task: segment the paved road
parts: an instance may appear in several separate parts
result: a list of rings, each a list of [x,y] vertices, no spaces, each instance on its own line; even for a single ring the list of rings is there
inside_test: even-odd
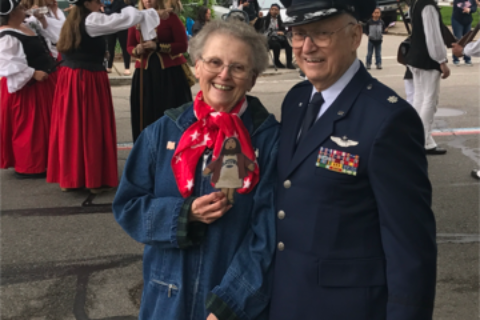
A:
[[[47,320],[134,320],[138,314],[139,292],[141,285],[141,264],[142,246],[129,238],[116,223],[111,213],[110,205],[115,192],[93,197],[84,191],[63,194],[57,185],[47,184],[43,181],[15,181],[12,170],[0,171],[1,186],[1,266],[2,276],[0,290],[2,320]],[[439,253],[437,299],[435,313],[435,320],[463,320],[478,319],[479,313],[479,217],[479,183],[469,176],[470,170],[480,164],[479,131],[479,59],[474,59],[475,67],[452,67],[452,78],[442,81],[439,113],[435,120],[436,140],[449,151],[446,156],[429,156],[429,172],[434,190],[433,206],[437,219]],[[280,105],[286,93],[299,80],[296,72],[260,78],[253,91],[276,117],[280,116]],[[397,47],[403,37],[387,36],[384,42],[384,70],[372,70],[372,74],[404,96],[403,79],[404,67],[398,65],[394,59]],[[129,86],[112,87],[114,99],[119,143],[131,143],[129,108]],[[128,148],[119,148],[119,175],[129,152]],[[362,60],[365,56],[365,41],[360,51]]]

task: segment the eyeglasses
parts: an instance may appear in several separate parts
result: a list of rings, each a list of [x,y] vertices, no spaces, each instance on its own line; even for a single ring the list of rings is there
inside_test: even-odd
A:
[[[217,58],[212,58],[208,59],[200,58],[206,70],[212,73],[220,74],[226,66],[230,72],[231,76],[237,79],[243,80],[248,78],[250,71],[250,69],[245,66],[241,64],[236,63],[230,64],[224,64],[223,61]]]
[[[299,48],[303,47],[306,38],[309,37],[312,42],[318,47],[327,47],[331,44],[332,40],[332,36],[336,33],[344,29],[350,25],[354,25],[356,24],[351,22],[343,27],[337,30],[329,32],[313,32],[309,33],[299,32],[287,32],[287,39],[292,48]]]

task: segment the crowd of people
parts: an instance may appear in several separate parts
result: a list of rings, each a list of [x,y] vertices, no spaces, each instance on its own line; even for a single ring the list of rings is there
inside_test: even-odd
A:
[[[211,12],[205,8],[199,10],[194,36],[190,41],[177,14],[178,1],[140,0],[138,9],[114,0],[106,11],[101,0],[69,0],[72,6],[66,19],[53,0],[45,4],[49,12],[40,13],[38,4],[25,4],[19,0],[0,0],[0,121],[1,147],[0,168],[14,167],[17,178],[45,178],[65,191],[88,187],[93,193],[119,186],[112,206],[115,218],[129,236],[146,245],[143,259],[144,283],[139,319],[172,319],[209,320],[238,319],[281,320],[325,318],[367,320],[378,319],[431,320],[434,306],[437,258],[435,219],[431,208],[432,190],[427,171],[427,155],[447,153],[432,139],[432,125],[437,106],[441,78],[450,76],[440,14],[434,0],[417,0],[409,6],[413,28],[406,64],[412,78],[412,103],[402,100],[396,93],[369,74],[374,50],[377,69],[381,69],[381,36],[387,29],[374,0],[282,1],[289,17],[282,22],[279,4],[273,4],[265,18],[255,6],[256,1],[241,1],[250,22],[210,20]],[[107,72],[105,35],[113,42],[122,37],[122,50],[136,60],[131,89],[131,123],[134,142],[119,185],[118,177],[115,117]],[[282,105],[281,125],[258,98],[247,95],[269,63],[268,49],[272,49],[276,67],[293,68],[293,54],[308,80],[295,85],[287,94]],[[480,56],[480,41],[466,45],[452,44],[455,57]],[[366,67],[360,62],[357,52],[365,32],[369,39]],[[463,14],[470,15],[477,9],[472,0],[457,3]],[[194,77],[184,55],[187,50],[196,67]],[[201,91],[192,99],[191,87],[197,77]],[[281,47],[286,51],[286,67],[278,60]],[[457,36],[469,29],[464,26]],[[364,26],[358,20],[369,20]]]

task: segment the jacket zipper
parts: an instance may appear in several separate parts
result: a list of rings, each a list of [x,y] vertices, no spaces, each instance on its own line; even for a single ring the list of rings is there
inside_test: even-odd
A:
[[[212,150],[210,149],[206,149],[203,155],[203,159],[202,172],[204,171],[207,165],[207,162],[211,154],[212,154]]]
[[[178,287],[172,284],[168,284],[164,282],[157,280],[151,280],[154,282],[161,285],[169,287],[168,288],[168,298],[172,297],[171,296],[172,290],[178,290]]]

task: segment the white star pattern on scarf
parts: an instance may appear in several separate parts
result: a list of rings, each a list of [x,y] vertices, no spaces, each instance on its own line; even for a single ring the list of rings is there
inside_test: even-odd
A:
[[[206,135],[205,133],[204,140],[200,143],[192,146],[191,149],[200,148],[198,147],[206,146],[208,141],[212,139],[210,138],[208,132]]]
[[[187,180],[187,184],[186,188],[190,191],[193,187],[194,186],[193,179],[191,180]]]
[[[251,186],[251,182],[249,178],[248,178],[244,180],[244,183],[243,188],[249,188]]]
[[[175,164],[178,164],[178,162],[182,161],[181,154],[180,154],[176,156],[175,159],[176,160]]]
[[[192,141],[194,141],[198,139],[199,135],[198,131],[195,131],[195,133],[191,135],[190,135],[192,139]]]
[[[221,115],[221,112],[214,112],[210,114],[213,118],[215,118],[220,115]]]

